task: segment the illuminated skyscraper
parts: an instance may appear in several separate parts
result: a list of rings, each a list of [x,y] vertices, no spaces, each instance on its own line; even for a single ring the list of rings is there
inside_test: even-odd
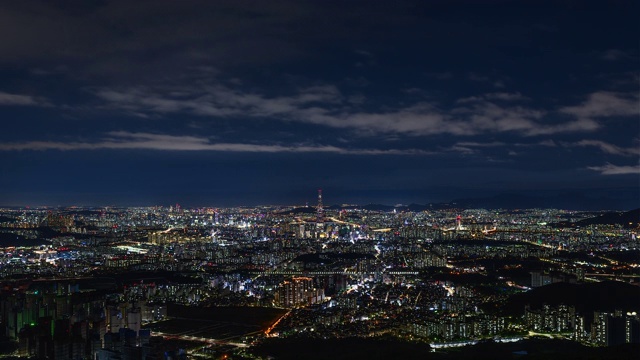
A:
[[[298,277],[281,283],[276,294],[276,302],[283,307],[288,307],[303,306],[318,303],[324,299],[324,289],[314,289],[313,283],[313,279],[306,277]]]
[[[317,222],[319,223],[323,222],[324,218],[324,214],[322,198],[322,189],[318,189],[318,195],[317,214]]]

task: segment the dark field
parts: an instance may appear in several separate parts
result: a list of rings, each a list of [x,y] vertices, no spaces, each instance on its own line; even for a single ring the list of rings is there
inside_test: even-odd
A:
[[[242,336],[251,333],[265,330],[287,311],[280,309],[256,307],[218,307],[202,308],[172,305],[168,306],[168,316],[172,319],[143,326],[154,331],[179,336],[191,336],[223,340]]]
[[[144,326],[142,327],[150,329],[154,332],[159,332],[176,336],[191,336],[199,338],[204,338],[220,340],[235,338],[254,332],[262,330],[261,326],[253,325],[246,325],[207,320],[185,319],[171,319],[160,322]]]

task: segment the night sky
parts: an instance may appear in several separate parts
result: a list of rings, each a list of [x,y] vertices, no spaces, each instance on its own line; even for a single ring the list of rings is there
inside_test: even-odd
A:
[[[43,1],[20,0],[0,2],[0,162],[0,205],[154,205],[213,206],[315,203],[316,188],[323,188],[325,203],[427,203],[504,194],[559,194],[570,192],[620,199],[621,208],[640,203],[639,10],[638,1],[289,1]]]

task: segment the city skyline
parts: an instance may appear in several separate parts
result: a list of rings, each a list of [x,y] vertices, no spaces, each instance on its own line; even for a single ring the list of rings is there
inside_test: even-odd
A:
[[[327,205],[345,203],[424,204],[503,195],[575,198],[630,210],[640,197],[640,146],[637,2],[532,2],[499,1],[305,2],[283,1],[263,3],[158,1],[146,3],[114,1],[86,4],[25,1],[0,5],[0,65],[0,113],[4,121],[0,141],[3,170],[0,179],[0,206],[74,205],[151,205],[218,206],[315,203],[315,189],[324,188]]]
[[[512,359],[516,352],[546,358],[636,359],[640,343],[640,276],[639,251],[640,209],[627,212],[589,212],[541,208],[509,210],[442,208],[403,211],[357,208],[301,211],[276,207],[208,208],[189,209],[173,207],[0,209],[0,271],[3,280],[0,295],[3,346],[0,353],[36,359],[165,359],[170,354],[213,359],[315,358],[320,359],[355,358],[452,359],[467,358]],[[318,192],[319,209],[324,200]]]

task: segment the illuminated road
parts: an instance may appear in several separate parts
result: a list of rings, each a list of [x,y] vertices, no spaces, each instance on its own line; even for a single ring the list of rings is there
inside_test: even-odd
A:
[[[291,313],[293,309],[291,309],[282,316],[275,321],[265,332],[265,336],[269,336],[272,330],[285,318]]]

